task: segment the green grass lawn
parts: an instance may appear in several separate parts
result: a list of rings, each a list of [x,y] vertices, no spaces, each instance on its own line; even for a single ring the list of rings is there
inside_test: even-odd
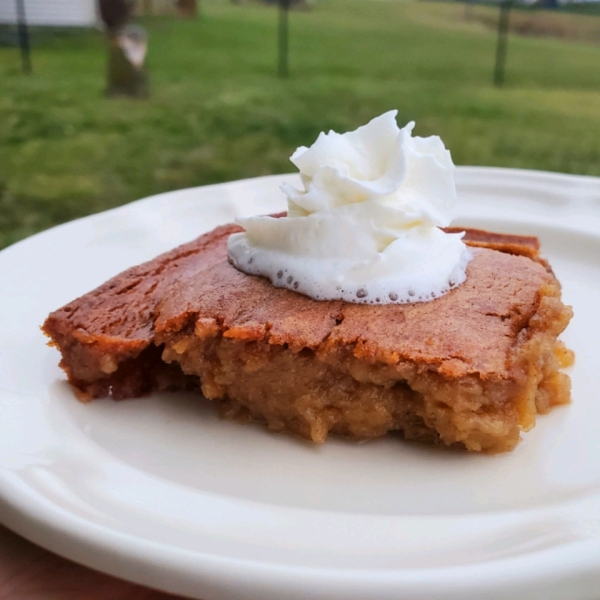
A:
[[[21,75],[18,50],[0,46],[0,248],[54,224],[166,190],[293,170],[287,158],[298,145],[311,143],[319,131],[332,128],[341,131],[358,126],[387,109],[398,108],[400,124],[416,119],[418,135],[441,134],[457,164],[496,165],[600,175],[600,45],[547,38],[511,37],[506,84],[501,91],[490,86],[495,44],[494,32],[477,22],[464,20],[462,5],[378,0],[321,0],[313,11],[291,14],[290,77],[286,81],[275,77],[276,11],[270,6],[203,0],[203,18],[191,21],[155,17],[144,21],[150,40],[148,62],[151,78],[151,98],[143,101],[103,98],[105,51],[102,35],[94,30],[40,36],[33,50],[33,75]]]

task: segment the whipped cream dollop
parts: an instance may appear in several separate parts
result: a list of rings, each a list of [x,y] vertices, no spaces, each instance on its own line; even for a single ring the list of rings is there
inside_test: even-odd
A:
[[[245,273],[266,276],[275,286],[285,287],[318,300],[338,299],[356,303],[399,303],[429,301],[444,294],[464,281],[471,254],[461,239],[463,234],[447,234],[439,228],[450,224],[456,196],[451,155],[439,137],[412,137],[413,121],[400,130],[396,122],[397,111],[390,111],[349,133],[321,133],[311,148],[299,147],[290,159],[300,171],[303,190],[284,184],[281,189],[288,197],[288,217],[257,216],[237,220],[246,232],[231,235],[228,241],[228,255],[234,266]]]

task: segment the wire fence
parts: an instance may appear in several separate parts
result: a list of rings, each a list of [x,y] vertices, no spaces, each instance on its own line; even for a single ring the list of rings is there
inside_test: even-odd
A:
[[[600,44],[600,0],[533,0],[445,0],[450,3],[459,3],[464,5],[464,20],[477,22],[497,31],[497,39],[492,81],[497,88],[504,85],[508,51],[509,34],[540,37],[549,37],[595,43]],[[433,0],[438,2],[443,0]]]

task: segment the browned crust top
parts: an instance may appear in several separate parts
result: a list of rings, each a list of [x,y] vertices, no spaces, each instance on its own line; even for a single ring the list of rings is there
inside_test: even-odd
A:
[[[539,305],[540,288],[554,277],[537,260],[537,239],[489,234],[492,250],[485,247],[485,231],[473,234],[476,243],[466,282],[442,297],[430,302],[405,305],[358,305],[337,301],[319,302],[288,290],[275,288],[266,279],[241,273],[227,262],[226,244],[229,234],[242,230],[234,224],[220,227],[143,265],[130,269],[50,315],[42,328],[63,351],[63,366],[69,349],[88,348],[91,363],[99,356],[109,356],[117,363],[136,356],[155,341],[156,335],[167,335],[195,326],[198,334],[219,332],[225,336],[250,340],[265,339],[274,344],[286,344],[295,349],[342,345],[351,345],[355,354],[369,360],[393,364],[399,361],[411,361],[448,377],[460,377],[472,372],[483,378],[502,378],[508,376],[508,361],[519,332],[525,327]],[[92,377],[98,370],[92,365],[81,377]],[[527,252],[513,252],[516,247],[528,248]],[[503,243],[509,253],[496,251]]]

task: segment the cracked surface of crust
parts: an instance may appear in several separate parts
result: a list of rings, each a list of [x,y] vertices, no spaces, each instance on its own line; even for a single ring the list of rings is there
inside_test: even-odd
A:
[[[62,366],[76,386],[109,376],[116,366],[135,358],[152,345],[156,334],[178,331],[198,320],[208,326],[222,328],[226,336],[249,339],[267,338],[270,343],[286,344],[295,349],[316,347],[324,342],[356,344],[363,355],[389,364],[404,358],[440,368],[455,377],[476,372],[483,377],[504,377],[507,373],[506,355],[514,342],[514,336],[536,309],[537,291],[542,283],[554,279],[542,264],[522,256],[475,247],[466,282],[442,297],[430,302],[405,305],[354,305],[338,301],[320,303],[296,293],[274,287],[264,278],[244,275],[229,264],[226,255],[226,240],[230,234],[242,230],[232,224],[220,227],[149,262],[125,271],[96,289],[52,313],[42,328],[63,353]],[[528,252],[533,238],[503,235],[501,241],[511,250],[516,247]],[[473,237],[480,246],[487,233],[468,229],[466,240]],[[497,234],[489,234],[496,249],[499,242]]]
[[[156,309],[155,331],[160,334],[177,332],[199,319],[212,321],[227,337],[255,341],[264,339],[273,344],[286,344],[293,349],[316,348],[325,343],[329,345],[355,345],[362,358],[388,364],[408,360],[437,370],[449,377],[461,377],[475,372],[483,378],[503,378],[508,376],[507,358],[518,333],[536,311],[539,300],[537,293],[543,283],[554,279],[542,265],[527,258],[482,248],[473,248],[474,256],[468,268],[466,282],[438,299],[425,303],[377,305],[351,304],[339,301],[317,302],[305,296],[272,286],[267,279],[245,275],[229,264],[226,258],[226,234],[217,238],[207,251],[221,258],[183,272]]]

